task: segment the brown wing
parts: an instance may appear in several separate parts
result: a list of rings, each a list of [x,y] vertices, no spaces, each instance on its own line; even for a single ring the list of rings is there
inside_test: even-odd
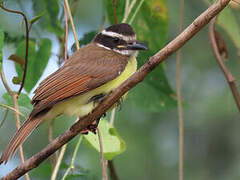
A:
[[[78,51],[58,70],[49,76],[44,80],[40,83],[39,87],[35,91],[35,95],[32,100],[33,105],[34,103],[34,108],[30,116],[34,116],[40,112],[49,110],[53,105],[59,102],[78,95],[85,93],[106,83],[112,80],[118,76],[124,69],[127,63],[127,57],[111,51],[102,48],[95,45],[96,44],[91,43],[91,44],[82,48]],[[88,53],[93,52],[95,53]]]

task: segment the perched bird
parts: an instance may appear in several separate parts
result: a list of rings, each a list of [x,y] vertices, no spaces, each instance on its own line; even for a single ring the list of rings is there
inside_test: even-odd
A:
[[[81,117],[91,113],[94,108],[112,91],[119,86],[137,70],[137,64],[136,57],[139,50],[144,50],[148,49],[145,45],[137,41],[135,32],[130,25],[124,23],[111,26],[102,31],[94,38],[92,42],[76,51],[66,62],[63,66],[43,80],[35,91],[35,94],[32,100],[33,109],[26,121],[22,125],[13,137],[0,158],[0,164],[8,161],[18,148],[39,124],[47,120],[51,120],[62,114]]]

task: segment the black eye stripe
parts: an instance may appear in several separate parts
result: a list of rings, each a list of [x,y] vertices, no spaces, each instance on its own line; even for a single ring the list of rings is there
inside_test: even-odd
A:
[[[101,34],[98,34],[94,40],[94,42],[101,44],[112,49],[115,48],[116,48],[117,45],[122,45],[126,44],[126,41],[123,40],[117,37],[114,37]]]

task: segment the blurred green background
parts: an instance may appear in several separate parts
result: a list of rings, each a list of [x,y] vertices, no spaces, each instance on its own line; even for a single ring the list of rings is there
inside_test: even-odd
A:
[[[184,108],[184,179],[205,180],[238,180],[240,176],[240,149],[239,130],[240,124],[238,111],[226,81],[216,62],[209,44],[207,29],[206,27],[201,31],[182,48],[181,79]],[[141,180],[156,179],[178,179],[178,117],[176,103],[173,98],[166,98],[166,94],[157,97],[165,96],[167,104],[165,108],[144,108],[144,99],[149,102],[149,91],[141,91],[142,99],[135,100],[135,94],[139,93],[138,87],[131,90],[129,97],[123,104],[121,111],[116,112],[115,126],[121,137],[125,140],[127,148],[125,152],[115,157],[114,162],[119,179],[137,179]],[[7,79],[12,89],[17,90],[19,86],[12,84],[11,79],[16,73],[13,62],[6,59],[15,52],[17,44],[23,39],[24,31],[21,24],[21,20],[19,16],[7,13],[0,9],[0,24],[3,30],[8,34],[9,38],[3,49],[3,64]],[[99,29],[107,12],[105,5],[99,0],[80,0],[69,2],[74,3],[74,19],[79,38],[83,37],[84,33]],[[75,174],[85,174],[74,179],[101,179],[101,167],[98,153],[83,140],[77,156]],[[44,26],[40,22],[33,25],[30,35],[32,39],[49,38],[52,43],[50,60],[40,80],[59,67],[58,58],[60,47],[57,33],[61,34],[61,29],[57,32],[52,33],[48,28],[40,29]],[[163,28],[167,30],[167,34],[162,35],[169,38],[161,42],[161,47],[172,39],[178,34],[179,14],[179,1],[168,0],[166,4],[167,25]],[[25,157],[29,157],[44,148],[48,144],[47,125],[46,123],[33,133],[24,144]],[[229,59],[225,62],[237,80],[237,86],[240,78],[238,50],[233,42],[222,28],[216,27],[227,42]],[[202,12],[208,7],[205,1],[197,1],[185,0],[184,15],[184,28],[188,25]],[[176,55],[171,55],[160,68],[164,69],[169,83],[169,97],[176,91]],[[10,111],[4,124],[0,129],[0,152],[4,149],[15,131],[15,122],[13,113]],[[35,15],[33,7],[34,1],[28,0],[24,1],[13,0],[5,2],[7,7],[24,11],[30,19]],[[51,172],[51,166],[49,160],[30,172],[31,179],[49,179]],[[54,132],[54,138],[62,133],[74,122],[74,118],[60,117],[55,121]],[[78,137],[69,143],[58,179],[60,179],[70,162]],[[7,164],[0,166],[0,178],[20,163],[19,157],[15,155]],[[0,82],[0,103],[6,103],[2,96],[6,91]],[[72,33],[70,30],[68,51],[71,52],[71,47],[74,42]],[[239,9],[234,9],[233,13],[239,26]],[[31,110],[22,106],[20,109],[26,116]],[[5,109],[0,108],[0,120],[4,119]],[[147,60],[144,55],[140,54],[141,64]],[[59,14],[63,12],[62,2],[59,2]],[[154,34],[150,32],[149,36],[162,37],[153,30]],[[143,36],[141,40],[151,43],[148,38]],[[141,32],[141,26],[134,31]],[[105,26],[109,25],[109,21],[105,21]],[[60,14],[57,18],[62,18]],[[149,49],[152,54],[153,49]]]

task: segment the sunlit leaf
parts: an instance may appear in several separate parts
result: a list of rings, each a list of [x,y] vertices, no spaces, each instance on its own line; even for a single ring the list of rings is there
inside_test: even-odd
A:
[[[18,99],[18,102],[19,106],[28,107],[26,108],[32,109],[31,100],[28,96],[29,95],[27,95],[23,93],[21,93]],[[7,105],[13,106],[13,103],[11,95],[9,93],[5,93],[6,94],[3,94],[2,98],[3,96],[4,100],[9,104]]]
[[[2,62],[3,58],[2,51],[4,40],[4,34],[2,29],[0,25],[0,71],[1,73],[2,66]]]
[[[104,157],[109,160],[113,159],[115,156],[120,154],[125,151],[126,147],[126,145],[122,138],[119,136],[115,128],[112,127],[106,119],[101,119],[99,124],[98,126],[100,130],[103,144],[102,146],[103,146]],[[89,135],[84,135],[84,137],[91,146],[99,152],[100,152],[98,137],[99,136],[92,133],[87,134]]]
[[[30,40],[29,43],[29,55],[28,60],[27,73],[25,82],[24,87],[27,92],[30,92],[37,82],[42,74],[47,64],[48,60],[50,57],[51,45],[51,41],[48,39],[41,39],[38,43],[38,50],[36,50],[36,44],[34,41]],[[16,52],[17,55],[21,57],[25,57],[25,41],[22,41],[18,46]],[[22,77],[23,75],[23,70],[17,65],[16,64],[16,69],[19,77]]]

